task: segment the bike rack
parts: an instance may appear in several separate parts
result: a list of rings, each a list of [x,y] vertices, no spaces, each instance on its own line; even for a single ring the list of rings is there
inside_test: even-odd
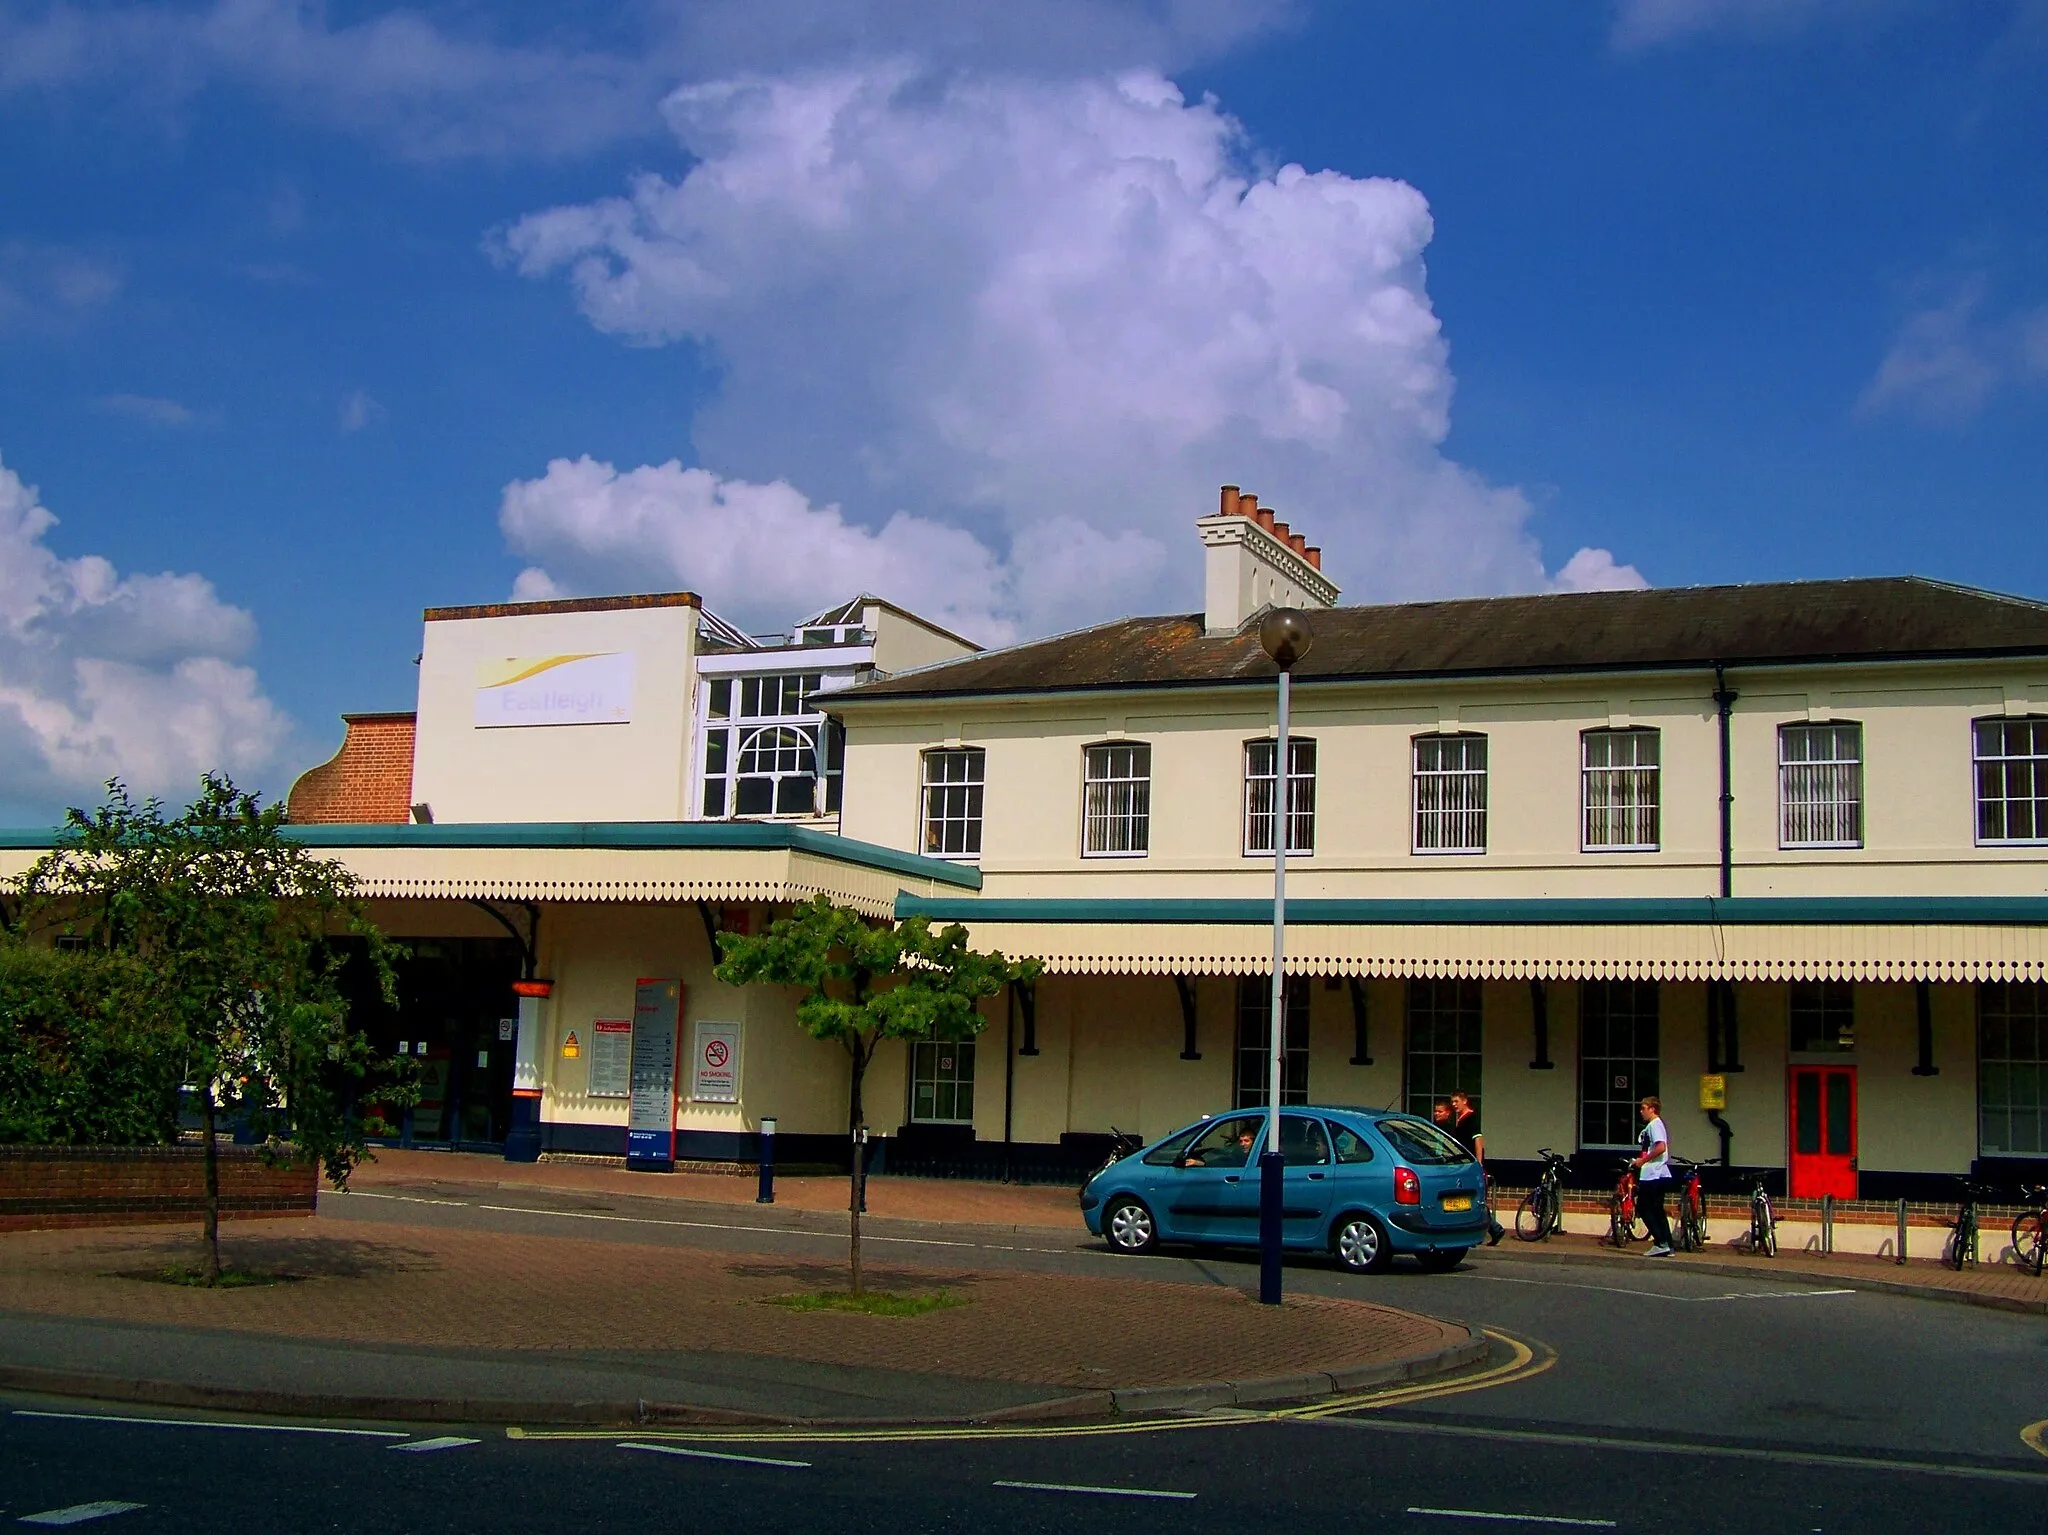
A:
[[[1835,1202],[1833,1194],[1823,1194],[1821,1200],[1821,1251],[1823,1255],[1832,1255],[1834,1248],[1834,1208]]]
[[[1895,1264],[1904,1265],[1907,1261],[1908,1201],[1904,1198],[1897,1200],[1895,1252]]]

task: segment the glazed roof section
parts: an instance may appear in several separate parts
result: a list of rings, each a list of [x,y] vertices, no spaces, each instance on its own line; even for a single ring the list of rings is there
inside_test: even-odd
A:
[[[1390,680],[1782,664],[2048,654],[2048,604],[1913,576],[1467,599],[1320,610],[1310,615],[1316,643],[1294,672],[1298,680]],[[1251,625],[1236,635],[1205,638],[1201,614],[1128,619],[896,675],[835,695],[834,707],[866,700],[1230,684],[1271,680],[1275,673]]]

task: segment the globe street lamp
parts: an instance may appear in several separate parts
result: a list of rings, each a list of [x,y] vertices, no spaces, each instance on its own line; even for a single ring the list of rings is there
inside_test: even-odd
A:
[[[1284,956],[1286,859],[1289,836],[1289,721],[1291,669],[1310,650],[1314,636],[1305,614],[1295,608],[1277,608],[1265,615],[1259,630],[1260,645],[1278,668],[1278,700],[1273,811],[1274,869],[1272,994],[1269,1018],[1268,1107],[1265,1148],[1260,1161],[1260,1303],[1278,1305],[1282,1298],[1282,1228],[1285,1160],[1280,1148],[1280,1109],[1285,1045],[1285,979]]]

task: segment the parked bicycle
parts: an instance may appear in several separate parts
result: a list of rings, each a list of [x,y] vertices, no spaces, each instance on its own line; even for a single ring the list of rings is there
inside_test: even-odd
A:
[[[1978,1240],[1978,1204],[1980,1197],[1991,1193],[1989,1189],[1966,1178],[1956,1180],[1961,1187],[1957,1214],[1949,1229],[1949,1237],[1943,1253],[1942,1262],[1959,1272],[1969,1263],[1976,1261]]]
[[[1673,1155],[1670,1159],[1677,1196],[1676,1207],[1672,1213],[1673,1246],[1680,1251],[1702,1251],[1707,1247],[1706,1208],[1700,1173],[1701,1167],[1720,1164],[1719,1157],[1696,1163]]]
[[[1145,1144],[1141,1137],[1129,1132],[1123,1132],[1112,1125],[1110,1129],[1110,1148],[1106,1159],[1090,1176],[1098,1174],[1142,1149]]]
[[[1744,1250],[1754,1256],[1775,1257],[1777,1253],[1776,1225],[1774,1212],[1763,1176],[1754,1176],[1750,1200],[1750,1229],[1738,1243]]]
[[[2016,1263],[2039,1278],[2043,1275],[2044,1258],[2048,1258],[2048,1185],[2022,1185],[2021,1202],[2028,1207],[2015,1216],[2011,1228],[2011,1241]]]
[[[1522,1199],[1516,1211],[1515,1229],[1518,1239],[1528,1242],[1542,1241],[1563,1231],[1562,1212],[1562,1180],[1569,1166],[1568,1159],[1548,1148],[1541,1148],[1538,1153],[1545,1161],[1536,1184]]]
[[[1619,1249],[1647,1237],[1647,1231],[1636,1218],[1636,1195],[1637,1177],[1633,1167],[1625,1168],[1610,1200],[1610,1226],[1603,1241]]]

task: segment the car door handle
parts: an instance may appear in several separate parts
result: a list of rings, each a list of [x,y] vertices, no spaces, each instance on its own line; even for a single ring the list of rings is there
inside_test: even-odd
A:
[[[1317,1171],[1312,1171],[1307,1174],[1308,1178],[1312,1180],[1320,1180],[1324,1178],[1325,1173]]]
[[[1239,1175],[1231,1174],[1225,1176],[1224,1181],[1230,1183],[1235,1183],[1240,1182]]]

